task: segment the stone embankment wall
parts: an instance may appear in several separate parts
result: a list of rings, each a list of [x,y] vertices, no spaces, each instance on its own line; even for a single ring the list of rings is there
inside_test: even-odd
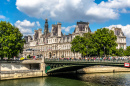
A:
[[[27,78],[34,77],[47,76],[45,72],[45,64],[43,63],[33,63],[35,64],[31,63],[25,63],[27,64],[19,63],[0,63],[0,80],[14,79],[21,78]]]
[[[25,64],[11,63],[1,63],[0,66],[0,71],[8,71],[21,70],[29,70],[30,69],[30,65],[29,64]]]
[[[22,78],[26,78],[37,77],[46,76],[46,74],[42,73],[44,72],[39,70],[37,71],[27,71],[16,73],[18,72],[10,73],[1,73],[0,81],[1,80],[14,79]]]
[[[77,71],[79,73],[103,73],[116,72],[130,72],[130,68],[124,68],[126,67],[122,68],[124,67],[120,67],[106,66],[102,66],[98,65],[100,66],[96,66],[88,67],[84,68]]]

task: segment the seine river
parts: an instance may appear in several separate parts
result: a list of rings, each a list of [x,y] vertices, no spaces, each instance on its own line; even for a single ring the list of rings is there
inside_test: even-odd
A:
[[[46,77],[34,78],[24,79],[10,80],[0,81],[0,86],[130,86],[130,73],[126,72],[128,73],[104,73],[88,74],[68,74],[52,76]]]

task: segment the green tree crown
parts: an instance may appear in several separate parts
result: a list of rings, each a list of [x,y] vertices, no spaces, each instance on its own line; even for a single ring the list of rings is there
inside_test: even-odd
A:
[[[11,58],[14,56],[17,56],[21,51],[22,53],[24,42],[26,41],[23,39],[23,35],[22,34],[17,27],[13,26],[8,22],[4,21],[1,21],[0,24],[0,57],[2,57],[2,58],[6,56],[6,57]]]

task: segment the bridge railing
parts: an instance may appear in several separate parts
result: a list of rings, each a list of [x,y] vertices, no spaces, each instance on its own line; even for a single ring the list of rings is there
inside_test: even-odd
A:
[[[0,63],[19,63],[23,61],[24,60],[0,60]]]
[[[114,59],[109,59],[111,60],[105,59],[94,59],[96,60],[92,59],[45,59],[45,61],[68,61],[81,62],[113,62],[122,63],[129,62],[130,64],[130,60],[126,59],[123,60],[119,59],[121,60],[117,59],[118,60]]]
[[[16,70],[12,71],[14,70],[10,71],[0,71],[0,74],[7,74],[16,73],[20,73],[33,72],[41,72],[43,70],[38,70],[34,69],[36,70],[32,69],[34,70]]]

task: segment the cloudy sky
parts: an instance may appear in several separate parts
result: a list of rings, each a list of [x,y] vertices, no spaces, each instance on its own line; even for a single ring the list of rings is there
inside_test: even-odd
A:
[[[129,46],[130,44],[130,0],[0,0],[0,20],[9,22],[13,25],[18,27],[23,34],[26,35],[30,34],[30,35],[34,34],[34,30],[37,30],[38,28],[42,28],[42,30],[44,30],[44,26],[45,18],[48,18],[49,22],[49,28],[51,31],[51,26],[52,24],[56,24],[57,22],[61,22],[62,24],[62,32],[66,34],[71,33],[73,32],[76,25],[76,22],[79,21],[89,22],[90,24],[90,28],[92,31],[93,32],[101,28],[106,27],[110,28],[114,26],[115,27],[117,27],[122,28],[122,29],[124,33],[127,38],[127,46]]]

